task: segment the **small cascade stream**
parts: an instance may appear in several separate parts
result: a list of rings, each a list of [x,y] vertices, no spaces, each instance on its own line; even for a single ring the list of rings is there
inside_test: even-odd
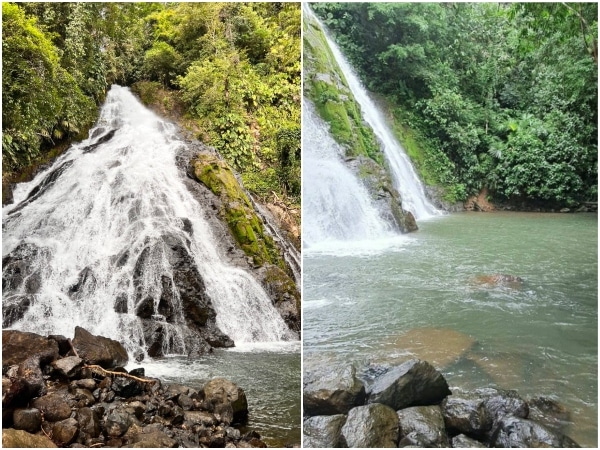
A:
[[[412,164],[409,157],[394,136],[382,113],[372,100],[353,69],[328,33],[326,28],[307,5],[303,10],[309,15],[321,26],[333,55],[342,72],[355,99],[359,103],[364,120],[368,123],[379,140],[383,151],[388,162],[396,189],[400,192],[404,209],[412,212],[417,220],[424,219],[441,214],[427,199],[423,185]]]
[[[223,332],[237,343],[269,342],[298,339],[287,327],[263,289],[251,274],[224,261],[216,238],[204,217],[208,214],[186,188],[175,162],[176,153],[186,144],[178,139],[174,126],[162,120],[140,104],[127,88],[113,86],[109,92],[98,123],[87,140],[75,145],[32,181],[18,186],[14,194],[15,203],[3,208],[3,315],[17,314],[9,327],[44,334],[73,335],[75,324],[92,332],[122,341],[131,355],[148,352],[148,326],[160,327],[165,335],[161,355],[189,354],[194,331],[189,320],[210,323],[211,317],[203,316],[211,305],[216,313],[216,333]],[[4,260],[11,261],[11,271],[5,268]],[[190,307],[197,315],[190,319]]]

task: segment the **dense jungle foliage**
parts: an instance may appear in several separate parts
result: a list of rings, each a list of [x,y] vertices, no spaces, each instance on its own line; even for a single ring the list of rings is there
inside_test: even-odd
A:
[[[164,101],[183,105],[183,113],[196,136],[215,148],[243,177],[247,188],[264,199],[276,197],[298,204],[300,192],[300,3],[46,3],[2,3],[3,93],[3,127],[2,150],[3,174],[19,171],[41,158],[60,141],[81,136],[97,118],[98,108],[111,84],[134,85],[144,101],[151,99],[160,90]]]
[[[370,90],[380,94],[391,103],[399,135],[428,183],[450,186],[456,199],[460,200],[486,186],[497,200],[525,201],[551,205],[570,205],[597,199],[597,3],[316,3],[311,6],[332,32]]]

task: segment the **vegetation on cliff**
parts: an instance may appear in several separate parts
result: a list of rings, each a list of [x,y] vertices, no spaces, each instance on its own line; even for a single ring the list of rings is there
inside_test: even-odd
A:
[[[476,193],[486,186],[497,199],[567,205],[597,199],[597,3],[512,4],[360,3],[316,3],[313,8],[331,30],[369,89],[385,96],[398,124],[397,131],[426,181],[452,185],[458,199]]]
[[[111,83],[137,86],[136,92],[149,104],[160,97],[162,110],[177,109],[184,123],[203,141],[216,148],[229,164],[241,173],[247,188],[265,200],[275,196],[299,211],[300,179],[300,7],[297,3],[3,3],[3,181],[7,174],[19,172],[41,158],[60,141],[80,135],[96,120],[98,107]]]

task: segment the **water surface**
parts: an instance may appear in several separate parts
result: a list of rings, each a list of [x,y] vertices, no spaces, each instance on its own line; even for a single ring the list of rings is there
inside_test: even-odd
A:
[[[316,365],[353,362],[360,368],[370,363],[396,363],[415,355],[435,360],[451,386],[469,389],[487,386],[515,389],[524,397],[544,395],[559,401],[571,410],[573,424],[566,431],[583,446],[597,446],[597,295],[598,277],[597,214],[498,213],[462,213],[420,222],[420,231],[399,238],[390,245],[377,241],[357,243],[329,242],[306,250],[304,261],[304,349],[305,371]],[[512,285],[482,284],[476,277],[488,274],[512,274],[523,278],[525,282]],[[442,350],[451,357],[445,359],[433,348],[446,345]]]

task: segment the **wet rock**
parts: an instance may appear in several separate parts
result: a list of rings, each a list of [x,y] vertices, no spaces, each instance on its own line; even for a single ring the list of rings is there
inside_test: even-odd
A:
[[[404,409],[397,411],[399,422],[399,447],[413,446],[435,448],[444,447],[448,447],[448,440],[444,423],[444,418],[439,406],[418,406]]]
[[[86,389],[90,391],[94,391],[95,390],[97,385],[95,380],[91,378],[85,378],[81,379],[75,380],[70,383],[70,389],[74,389],[79,388]]]
[[[67,356],[67,355],[71,350],[71,345],[69,341],[69,339],[62,335],[50,335],[49,334],[48,339],[56,342],[58,346],[59,354],[61,356]]]
[[[204,411],[184,411],[184,420],[192,424],[200,424],[206,426],[212,426],[217,424],[217,421],[214,415],[208,412]]]
[[[54,441],[63,446],[71,444],[75,440],[77,436],[78,430],[78,423],[76,419],[72,418],[69,418],[62,421],[56,422],[52,428],[52,437]]]
[[[79,273],[77,282],[69,288],[68,293],[71,298],[75,300],[78,300],[87,296],[91,294],[95,289],[97,281],[92,269],[88,267],[86,267]]]
[[[522,418],[527,418],[529,413],[529,407],[526,401],[519,396],[516,391],[504,390],[499,390],[492,388],[485,388],[473,391],[473,395],[480,396],[484,399],[485,407],[493,422],[492,429],[495,429],[499,421],[506,416],[512,416]]]
[[[88,407],[84,407],[79,409],[76,414],[76,418],[78,425],[79,429],[87,436],[87,439],[91,438],[95,438],[99,436],[100,432],[100,423],[99,416],[96,411]]]
[[[58,358],[58,346],[55,341],[51,341],[46,338],[34,333],[24,332],[16,330],[2,330],[2,366],[16,365],[20,364],[31,358],[37,359],[40,364],[47,364]]]
[[[310,448],[340,448],[342,443],[340,440],[341,436],[341,430],[348,416],[340,414],[329,416],[317,416],[311,417],[305,420],[303,426],[303,430],[304,438],[303,442],[305,447]]]
[[[345,445],[350,448],[378,448],[389,448],[397,446],[398,438],[398,417],[395,411],[389,407],[382,404],[373,403],[368,405],[355,407],[349,411],[346,421],[341,430],[341,434]]]
[[[215,410],[218,405],[230,404],[233,411],[233,419],[236,421],[245,421],[248,414],[248,405],[246,396],[243,390],[230,381],[222,378],[215,378],[207,383],[204,387],[205,401],[215,406]]]
[[[128,356],[126,351],[122,344],[112,339],[101,336],[94,336],[86,330],[77,326],[75,328],[75,336],[72,342],[80,357],[89,364],[95,364],[107,369],[113,368],[113,367],[126,365],[128,361]]]
[[[134,396],[139,395],[143,392],[143,385],[139,382],[130,378],[124,377],[116,376],[112,383],[112,389],[115,393],[117,395],[124,398],[129,398]]]
[[[62,393],[51,393],[35,399],[32,403],[32,406],[43,412],[45,420],[52,422],[57,422],[69,418],[71,414],[71,407],[65,397]]]
[[[451,394],[445,379],[432,365],[424,361],[412,360],[394,368],[375,380],[371,388],[368,400],[369,403],[381,403],[389,406],[397,410],[411,406],[428,405],[436,404],[442,401],[446,396]]]
[[[34,297],[31,295],[14,295],[3,300],[2,311],[2,324],[3,328],[9,327],[14,323],[23,318],[24,314],[34,302]]]
[[[86,389],[78,388],[74,390],[73,395],[74,399],[78,402],[78,407],[91,406],[96,402],[94,397],[92,393]]]
[[[138,368],[136,368],[129,371],[129,374],[133,376],[140,377],[145,377],[145,369],[142,367]]]
[[[2,448],[57,448],[57,446],[49,439],[46,436],[31,434],[23,430],[7,429],[2,429]]]
[[[308,373],[304,382],[303,397],[304,413],[309,416],[343,414],[346,414],[353,407],[363,404],[365,399],[365,389],[364,385],[356,376],[356,369],[352,366],[348,366],[324,371],[320,371]]]
[[[120,437],[124,435],[132,424],[133,423],[132,416],[123,410],[116,409],[109,413],[104,423],[104,430],[106,435],[113,438]]]
[[[513,448],[517,447],[524,448],[537,448],[541,447],[564,448],[574,448],[579,447],[576,443],[569,438],[557,433],[542,425],[532,421],[518,417],[507,416],[500,421],[491,442],[493,447]]]
[[[52,367],[62,376],[67,378],[71,378],[76,377],[83,365],[83,360],[76,356],[71,356],[55,360],[57,361],[52,362]]]
[[[484,448],[488,447],[484,444],[463,434],[460,434],[451,439],[451,446],[454,448]]]
[[[571,413],[565,406],[550,398],[546,397],[537,397],[528,401],[529,409],[529,413],[528,418],[542,424],[555,431],[562,432],[565,430],[571,421]]]
[[[31,433],[37,433],[41,428],[42,419],[40,410],[33,408],[20,408],[13,411],[13,428],[20,430],[24,430]]]
[[[153,431],[148,433],[141,433],[137,435],[134,439],[132,444],[123,446],[129,448],[173,448],[177,447],[177,441],[171,438],[163,432],[159,431]]]
[[[446,427],[448,431],[454,434],[463,433],[472,436],[482,436],[492,428],[493,418],[486,407],[485,399],[477,395],[461,394],[453,394],[442,401],[442,411]]]

